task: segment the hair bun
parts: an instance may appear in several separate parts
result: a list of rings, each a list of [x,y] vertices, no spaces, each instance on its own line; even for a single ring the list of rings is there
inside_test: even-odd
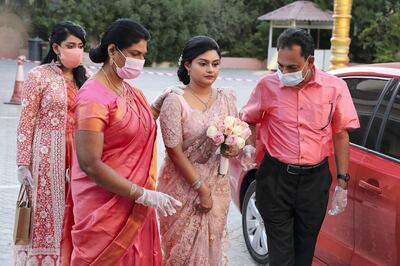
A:
[[[190,82],[190,77],[186,68],[185,68],[183,64],[181,64],[178,69],[177,71],[177,75],[179,79],[184,85],[188,85]]]
[[[90,59],[95,63],[104,63],[106,60],[106,56],[104,56],[104,52],[103,54],[100,47],[98,47],[90,49],[89,54]]]

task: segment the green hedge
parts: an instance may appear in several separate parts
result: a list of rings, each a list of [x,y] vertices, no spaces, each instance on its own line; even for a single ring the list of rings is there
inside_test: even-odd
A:
[[[131,18],[144,24],[152,32],[152,39],[149,44],[148,62],[177,61],[184,43],[192,36],[201,34],[208,35],[216,39],[227,56],[245,56],[265,59],[267,51],[269,23],[257,21],[257,17],[294,1],[288,0],[143,0],[125,0],[109,1],[87,0],[37,0],[30,6],[27,1],[17,1],[23,4],[12,4],[8,7],[21,15],[30,26],[30,36],[37,36],[47,40],[53,26],[59,21],[70,20],[81,24],[87,30],[89,43],[96,46],[100,35],[113,20],[124,17]],[[400,60],[399,50],[400,30],[400,2],[396,0],[353,0],[352,39],[350,51],[352,60],[357,62],[390,61]],[[321,8],[333,9],[332,0],[315,0]]]

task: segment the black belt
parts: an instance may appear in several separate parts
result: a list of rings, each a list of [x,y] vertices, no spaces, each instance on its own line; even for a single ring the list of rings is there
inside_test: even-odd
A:
[[[271,157],[266,151],[266,156],[272,161],[277,164],[282,168],[286,170],[287,173],[294,175],[307,175],[312,174],[318,171],[328,163],[328,159],[327,157],[319,163],[314,165],[298,165],[288,164],[284,163],[273,157]]]

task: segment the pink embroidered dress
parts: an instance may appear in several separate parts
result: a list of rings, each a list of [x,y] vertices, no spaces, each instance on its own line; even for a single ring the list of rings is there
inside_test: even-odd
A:
[[[77,87],[74,81],[65,80],[61,69],[53,63],[39,66],[30,71],[24,84],[21,116],[17,132],[17,165],[30,165],[34,183],[32,204],[33,208],[31,230],[31,244],[26,246],[15,246],[14,253],[15,265],[60,265],[60,244],[65,202],[66,180],[66,173],[71,165],[71,156],[73,149],[73,130],[74,122],[72,109],[77,92]]]
[[[217,147],[206,135],[207,128],[228,116],[237,116],[236,98],[232,91],[220,89],[214,90],[217,95],[216,100],[209,109],[204,112],[191,108],[177,88],[167,96],[161,108],[160,117],[161,128],[165,145],[172,148],[181,143],[185,154],[191,162],[199,176],[211,189],[213,197],[213,207],[209,213],[199,213],[194,206],[198,203],[198,195],[185,180],[175,166],[171,159],[167,156],[164,161],[159,178],[158,190],[168,194],[181,201],[183,205],[175,215],[167,217],[160,215],[160,228],[162,240],[163,257],[163,264],[172,266],[187,265],[195,266],[216,265],[227,265],[227,258],[224,252],[226,248],[227,238],[226,223],[230,199],[229,176],[219,177],[217,173],[221,156],[216,154]]]

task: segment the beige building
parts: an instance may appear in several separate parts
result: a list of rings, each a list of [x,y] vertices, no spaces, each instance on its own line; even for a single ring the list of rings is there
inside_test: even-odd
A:
[[[321,10],[318,5],[310,1],[297,1],[258,17],[258,20],[269,21],[270,25],[268,49],[268,69],[276,70],[277,66],[277,49],[276,47],[278,35],[288,28],[301,28],[306,30],[313,36],[315,43],[315,62],[318,67],[323,70],[327,70],[330,65],[330,59],[331,55],[330,48],[331,44],[330,39],[332,35],[333,21],[332,11],[328,10]]]

